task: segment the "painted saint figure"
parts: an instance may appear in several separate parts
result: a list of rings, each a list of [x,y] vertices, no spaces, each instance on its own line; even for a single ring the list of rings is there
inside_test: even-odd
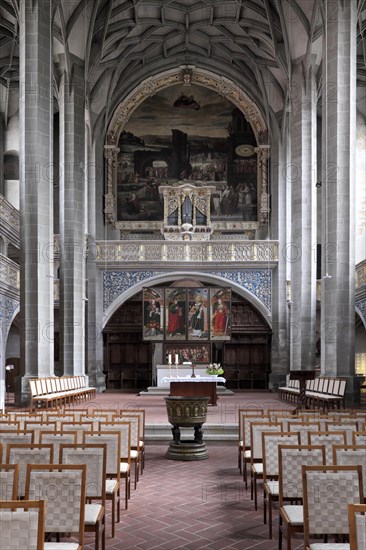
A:
[[[155,299],[151,299],[147,308],[147,323],[148,335],[154,336],[161,332],[160,325],[160,316],[161,314],[160,305]]]
[[[228,314],[228,310],[226,306],[223,302],[221,298],[218,298],[217,304],[214,308],[213,317],[213,329],[215,333],[221,335],[225,335],[227,330]]]
[[[201,295],[196,296],[195,304],[191,307],[190,312],[192,316],[190,322],[190,326],[192,330],[192,336],[196,336],[200,337],[204,330],[205,317],[204,312],[204,304]]]
[[[171,336],[184,334],[184,313],[183,309],[180,305],[177,298],[174,299],[169,306],[169,310],[168,324],[167,331]]]

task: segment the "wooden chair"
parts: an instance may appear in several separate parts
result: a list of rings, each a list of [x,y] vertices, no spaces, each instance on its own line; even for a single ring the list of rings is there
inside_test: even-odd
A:
[[[131,461],[130,457],[131,455],[131,422],[113,421],[111,422],[100,422],[99,431],[119,431],[120,435],[120,477],[125,480],[125,509],[128,509],[128,500],[130,496]]]
[[[297,422],[289,421],[288,424],[288,431],[297,431],[300,435],[300,445],[307,445],[308,441],[308,432],[312,431],[316,431],[320,432],[321,430],[320,422],[301,418],[301,422]]]
[[[138,448],[134,448],[133,441],[131,441],[131,447],[132,451],[138,450],[139,452],[140,471],[142,475],[145,465],[145,409],[121,409],[118,414],[113,419],[121,418],[123,419],[130,416],[138,416],[139,420],[139,444]],[[131,435],[132,440],[134,435]]]
[[[17,550],[21,549],[34,550],[44,550],[45,526],[45,504],[44,500],[36,501],[19,501],[14,500],[5,502],[0,501],[0,520],[1,548],[8,550]]]
[[[267,501],[268,503],[268,512],[269,538],[272,539],[272,514],[274,501],[278,501],[279,491],[279,480],[278,451],[279,445],[300,445],[300,436],[298,432],[281,432],[277,433],[269,432],[262,432],[263,467],[263,478],[264,498],[263,519],[265,525],[267,522]]]
[[[4,464],[0,466],[0,501],[5,500],[17,500],[18,494],[19,468],[19,464]]]
[[[99,500],[100,504],[87,503],[85,506],[85,524],[84,526],[85,532],[95,532],[95,550],[99,550],[100,546],[99,542],[101,537],[102,550],[105,550],[105,512],[106,490],[106,455],[107,453],[106,444],[60,444],[59,464],[86,464],[87,468],[86,489],[86,501]]]
[[[18,495],[20,497],[24,497],[25,493],[26,477],[26,466],[29,464],[53,464],[53,444],[33,444],[29,445],[25,444],[9,444],[7,447],[7,464],[19,464],[20,467],[19,472]]]
[[[33,430],[34,432],[34,439],[35,443],[39,443],[39,434],[41,430],[44,431],[54,431],[57,429],[56,422],[52,422],[47,420],[39,421],[30,421],[26,420],[24,423],[24,429],[27,430]]]
[[[253,415],[249,414],[250,415],[242,415],[242,423],[243,445],[244,447],[242,455],[243,459],[242,472],[243,470],[243,479],[245,486],[246,491],[248,487],[248,465],[251,464],[252,453],[251,444],[251,433],[250,426],[252,422],[262,422],[269,423],[270,419],[268,415],[263,414],[262,416]],[[254,459],[253,462],[257,462]],[[260,462],[260,460],[257,461]]]
[[[349,504],[348,507],[349,532],[350,550],[364,550],[366,547],[366,504]]]
[[[254,498],[255,511],[258,507],[257,494],[257,479],[263,479],[263,461],[262,438],[262,432],[282,432],[282,424],[278,423],[261,421],[262,422],[253,422],[250,424],[251,436],[251,500]]]
[[[141,419],[140,415],[126,411],[121,410],[119,414],[119,421],[129,422],[131,426],[131,434],[130,463],[134,463],[134,489],[136,489],[139,478],[139,466],[142,454],[141,441],[140,432],[141,434]]]
[[[20,427],[20,423],[19,421],[9,420],[0,420],[0,431],[19,431]]]
[[[250,451],[250,429],[247,430],[247,439],[245,442],[245,434],[244,430],[245,426],[245,417],[253,417],[253,419],[262,417],[264,412],[262,408],[239,408],[238,411],[238,467],[241,474],[242,472],[242,462],[244,458],[241,457],[246,450]],[[247,462],[251,461],[250,460],[250,456],[251,455],[247,454]],[[245,472],[245,477],[244,481],[247,481],[247,472]]]
[[[120,442],[121,436],[119,431],[96,431],[92,432],[84,432],[83,437],[83,443],[101,444],[105,444],[107,449],[106,466],[106,500],[111,501],[112,507],[112,520],[111,524],[112,537],[115,537],[115,523],[120,521],[120,452],[121,444]]]
[[[58,539],[62,533],[71,533],[77,538],[77,542],[68,542],[66,547],[65,542],[46,542],[44,548],[56,550],[59,544],[61,550],[79,550],[83,550],[86,477],[86,465],[40,465],[28,464],[26,479],[26,500],[31,500],[36,497],[46,502],[45,531],[50,534],[57,534]]]
[[[303,445],[280,445],[278,449],[279,453],[279,519],[280,523],[279,530],[279,550],[282,550],[282,541],[284,536],[287,543],[286,550],[291,550],[293,534],[297,532],[303,532],[302,478],[302,465],[325,465],[325,449],[324,445],[313,446]]]
[[[333,466],[302,466],[304,517],[304,538],[306,550],[314,550],[320,548],[324,550],[336,550],[345,548],[345,538],[349,535],[348,512],[348,503],[363,503],[362,474],[361,466]],[[323,539],[320,544],[310,542],[314,537]],[[336,541],[330,541],[331,537],[335,537]],[[339,542],[343,538],[343,544]]]

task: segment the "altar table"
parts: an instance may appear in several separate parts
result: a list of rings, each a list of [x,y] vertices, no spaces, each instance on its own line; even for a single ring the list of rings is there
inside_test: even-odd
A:
[[[217,383],[227,381],[222,377],[207,376],[205,377],[195,377],[197,378],[179,377],[172,378],[166,377],[161,381],[170,383],[170,396],[197,397],[209,397],[209,405],[217,405]]]

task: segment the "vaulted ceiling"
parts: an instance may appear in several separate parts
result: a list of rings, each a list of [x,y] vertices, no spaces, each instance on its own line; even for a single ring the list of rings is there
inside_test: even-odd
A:
[[[289,83],[293,63],[302,60],[305,70],[311,66],[321,67],[322,53],[322,38],[326,3],[318,0],[53,0],[53,53],[56,68],[61,61],[71,76],[74,63],[84,63],[86,79],[85,88],[88,107],[94,120],[108,120],[121,99],[145,78],[180,65],[193,65],[213,71],[238,83],[258,103],[264,116],[280,121],[289,98]],[[18,87],[19,69],[19,0],[0,0],[0,84],[6,97],[12,87]],[[358,86],[366,86],[366,0],[358,0]],[[57,98],[58,73],[55,69],[55,94]]]

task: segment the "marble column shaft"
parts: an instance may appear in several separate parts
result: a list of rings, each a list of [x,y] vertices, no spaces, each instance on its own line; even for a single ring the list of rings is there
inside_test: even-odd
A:
[[[85,261],[86,255],[85,222],[85,120],[84,102],[85,100],[83,67],[74,65],[71,83],[65,72],[62,76],[60,90],[60,246],[60,357],[65,375],[78,375],[85,373]]]
[[[314,168],[316,163],[316,91],[315,80],[312,70],[306,81],[303,74],[302,65],[298,64],[294,69],[292,83],[291,154],[291,240],[287,252],[287,258],[291,265],[291,293],[290,352],[291,370],[310,370],[315,368],[316,318],[316,260],[315,256],[316,246],[316,176]]]
[[[54,370],[53,339],[53,189],[52,162],[53,108],[52,61],[52,1],[46,2],[42,0],[23,0],[20,4],[20,96],[19,100],[20,118],[20,199],[21,245],[20,295],[21,305],[21,358],[23,371],[25,375],[22,383],[23,401],[27,400],[28,378],[53,375]]]
[[[355,177],[356,125],[356,33],[357,9],[355,0],[349,0],[345,2],[333,2],[327,6],[332,10],[326,19],[326,28],[324,44],[323,88],[322,92],[323,156],[322,200],[323,208],[322,247],[321,328],[321,374],[354,376],[355,305],[354,300],[355,282]]]

